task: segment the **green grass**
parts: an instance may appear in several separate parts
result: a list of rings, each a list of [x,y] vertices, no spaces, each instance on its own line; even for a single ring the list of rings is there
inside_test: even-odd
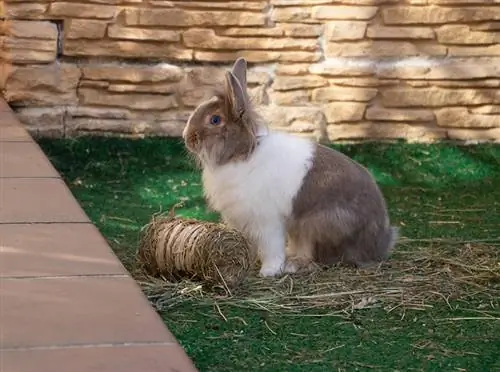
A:
[[[487,371],[500,370],[500,341],[499,300],[483,297],[455,299],[448,305],[442,301],[423,311],[400,309],[390,312],[380,308],[332,313],[330,309],[306,310],[300,316],[284,312],[277,313],[236,307],[229,304],[219,306],[227,321],[211,303],[193,298],[171,303],[161,314],[166,323],[201,371],[317,371],[394,370]],[[401,227],[402,236],[414,239],[452,239],[458,241],[489,240],[498,250],[500,241],[500,146],[488,145],[465,147],[449,145],[412,145],[399,143],[336,146],[340,150],[366,166],[373,172],[387,199],[393,223]],[[40,140],[40,144],[62,175],[85,210],[129,269],[140,229],[155,212],[168,210],[181,199],[186,203],[177,214],[215,221],[219,216],[207,212],[202,196],[199,173],[185,155],[182,144],[177,141],[164,139],[131,140],[96,138],[85,138],[77,140]]]

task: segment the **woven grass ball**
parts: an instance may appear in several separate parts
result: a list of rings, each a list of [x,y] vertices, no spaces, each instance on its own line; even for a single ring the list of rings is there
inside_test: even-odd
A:
[[[202,281],[209,285],[222,285],[229,288],[237,286],[247,275],[253,264],[253,258],[252,251],[248,242],[240,232],[220,224],[181,218],[170,215],[166,217],[154,217],[149,224],[144,226],[137,253],[138,261],[144,271],[154,276],[162,276],[171,281],[182,279],[189,279]]]

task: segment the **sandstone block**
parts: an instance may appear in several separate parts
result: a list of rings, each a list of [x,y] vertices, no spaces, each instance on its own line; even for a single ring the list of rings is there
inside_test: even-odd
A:
[[[370,26],[367,31],[368,38],[377,39],[434,39],[435,35],[433,29],[429,27],[394,27],[374,26]]]
[[[270,4],[275,6],[276,7],[286,6],[284,7],[292,6],[302,6],[315,5],[328,4],[332,2],[331,0],[270,0]]]
[[[151,40],[158,41],[173,42],[180,41],[181,32],[176,30],[153,29],[145,28],[131,28],[123,27],[117,24],[109,25],[108,32],[108,36],[113,39],[140,40]]]
[[[500,56],[500,44],[493,44],[495,45],[481,46],[452,46],[448,47],[448,55],[451,57],[460,57],[475,56],[479,57],[494,56]]]
[[[475,4],[479,5],[496,4],[500,4],[500,0],[428,0],[429,5],[430,4],[443,5],[475,5]]]
[[[368,122],[370,123],[329,125],[327,129],[328,136],[331,141],[336,141],[345,140],[349,141],[367,139],[404,139],[409,142],[426,143],[442,139],[446,137],[446,131],[441,128],[437,128],[424,126],[418,126],[413,124],[397,123],[399,124],[389,123]]]
[[[435,112],[438,125],[442,127],[469,128],[485,128],[500,127],[500,118],[495,115],[485,115],[469,113],[466,107],[456,107],[452,108],[445,108],[436,110]]]
[[[484,105],[486,106],[482,106],[475,108],[471,108],[470,107],[469,112],[476,114],[487,115],[500,115],[500,105]]]
[[[378,7],[372,6],[315,6],[312,10],[312,17],[316,19],[323,20],[328,20],[335,19],[340,20],[344,19],[349,20],[367,20],[373,18],[376,14],[378,10]]]
[[[451,106],[489,104],[500,103],[500,90],[496,89],[448,89],[431,87],[433,88],[389,88],[381,91],[383,107],[405,107],[426,106],[430,107]]]
[[[66,110],[68,117],[73,118],[85,117],[96,118],[121,119],[129,119],[133,118],[132,113],[127,109],[110,108],[108,107],[101,108],[95,107],[89,107],[78,105],[80,106],[76,106],[68,107]]]
[[[252,87],[248,88],[248,92],[250,97],[250,99],[254,105],[261,105],[268,104],[269,100],[268,94],[265,86],[255,86],[257,87]]]
[[[500,20],[500,7],[490,7],[486,6],[478,7],[436,7],[432,6],[422,7],[400,6],[386,8],[382,12],[384,24],[443,24],[459,22],[466,23],[471,22],[495,20]]]
[[[194,58],[196,61],[211,62],[225,62],[229,63],[234,62],[235,59],[241,57],[246,58],[248,62],[313,62],[318,61],[321,57],[321,52],[289,51],[284,52],[270,51],[264,51],[238,50],[240,51],[228,52],[204,52],[198,51],[194,52]]]
[[[289,22],[287,23],[304,22],[311,19],[311,12],[310,8],[304,7],[305,8],[299,7],[288,7],[286,8],[273,8],[271,15],[271,20],[275,22]]]
[[[375,5],[391,3],[396,3],[401,0],[338,0],[334,1],[330,0],[271,0],[270,3],[276,7],[285,6],[304,6],[319,5],[337,3],[357,5]],[[427,0],[407,0],[406,3],[417,4],[427,4]],[[489,1],[498,1],[496,0],[486,0]]]
[[[486,79],[482,80],[439,80],[429,81],[428,85],[432,85],[440,87],[461,87],[459,88],[468,87],[491,88],[496,88],[500,86],[500,80],[496,79]]]
[[[176,1],[174,5],[179,7],[202,8],[212,9],[216,8],[221,9],[225,9],[250,10],[264,10],[267,6],[267,1],[224,1],[223,3],[214,1],[188,1]],[[161,6],[166,1],[160,0],[152,0],[152,4]]]
[[[131,65],[107,63],[109,64],[91,64],[83,65],[82,68],[83,78],[90,80],[101,80],[118,81],[136,84],[141,83],[177,82],[181,80],[183,76],[183,72],[180,67],[168,64],[146,65]]]
[[[483,23],[476,25],[472,25],[470,26],[472,30],[487,31],[499,31],[500,29],[500,22],[486,22],[488,23]]]
[[[41,137],[45,137],[60,138],[64,136],[64,129],[65,109],[60,107],[27,107],[25,108],[20,108],[16,109],[16,115],[32,136],[36,138]]]
[[[48,15],[54,17],[71,18],[112,19],[117,15],[119,8],[115,6],[94,4],[87,4],[67,2],[55,2],[50,5]]]
[[[176,92],[178,88],[178,83],[169,83],[147,84],[117,84],[109,84],[107,88],[108,91],[113,92],[126,93],[130,92],[134,93],[152,93],[171,94]]]
[[[313,37],[317,37],[321,35],[324,26],[319,25],[303,24],[283,24],[282,26],[284,35],[287,36],[300,38]]]
[[[77,102],[76,89],[81,74],[79,68],[74,65],[65,63],[43,66],[29,66],[16,68],[10,75],[6,83],[5,98],[8,102],[16,105],[20,104],[25,105],[62,105],[73,104]]]
[[[344,102],[333,102],[335,103],[330,103],[324,107],[324,111],[327,123],[335,123],[351,121],[359,121],[363,119],[364,113],[366,107],[364,103]]]
[[[309,72],[313,74],[325,75],[330,76],[369,76],[375,74],[375,67],[372,63],[356,62],[347,63],[343,62],[327,61],[315,64],[312,64],[309,68]]]
[[[88,80],[82,79],[81,81],[80,79],[79,86],[80,88],[84,87],[103,88],[108,89],[110,82],[106,81],[98,81]]]
[[[303,105],[307,104],[310,100],[310,92],[305,90],[297,90],[293,91],[270,91],[269,96],[272,103],[279,105],[288,105],[292,106]]]
[[[372,106],[367,109],[365,114],[365,118],[369,120],[378,121],[401,121],[405,122],[420,121],[428,122],[434,120],[434,113],[430,110],[420,109],[422,110],[412,109],[403,109],[405,110],[397,109],[389,109],[382,107]]]
[[[57,35],[58,33],[56,25],[54,23],[46,21],[22,21],[14,20],[12,21],[6,21],[4,27],[7,34],[13,37],[20,38],[31,38],[45,40],[57,40]]]
[[[106,32],[107,24],[105,21],[88,20],[88,19],[83,20],[81,19],[70,19],[65,21],[64,33],[64,37],[68,39],[100,39],[104,37]]]
[[[202,67],[193,67],[185,69],[185,76],[179,85],[179,94],[182,104],[187,107],[195,107],[203,100],[209,98],[213,91],[213,85],[219,82],[223,81],[224,71],[222,68],[218,68],[214,66],[204,66]]]
[[[377,94],[378,90],[373,88],[365,88],[345,87],[329,86],[331,87],[319,88],[314,90],[312,94],[312,100],[318,102],[342,101],[365,102],[372,100]]]
[[[314,124],[318,129],[326,125],[324,114],[321,109],[316,107],[283,107],[272,105],[267,106],[260,106],[258,109],[266,123],[273,127],[277,128],[288,127],[297,122],[308,122]]]
[[[328,83],[326,80],[318,76],[311,75],[309,76],[290,76],[284,77],[280,76],[276,77],[272,86],[273,89],[279,91],[283,91],[301,89],[308,89],[326,86]]]
[[[180,47],[174,45],[156,44],[141,42],[109,40],[88,40],[80,39],[78,40],[65,40],[63,44],[63,54],[67,56],[82,56],[115,57],[137,59],[160,58],[170,60],[187,61],[192,59],[193,51]]]
[[[228,36],[261,36],[278,37],[284,35],[284,30],[279,27],[272,27],[267,28],[261,27],[232,27],[219,31],[221,35]]]
[[[436,30],[438,41],[443,44],[489,44],[500,43],[500,34],[492,32],[472,31],[469,26],[463,25],[445,25]]]
[[[86,88],[79,88],[78,93],[81,104],[88,105],[106,106],[123,107],[138,110],[165,110],[177,107],[177,103],[174,95],[168,96],[153,94],[144,94],[132,93],[122,94],[104,91],[105,90]]]
[[[271,80],[271,76],[269,71],[265,69],[261,69],[258,67],[254,68],[249,68],[247,72],[247,81],[248,85],[261,84],[267,85]]]
[[[436,56],[445,56],[447,52],[446,47],[440,45],[428,44],[417,44],[406,41],[387,41],[375,40],[373,41],[347,42],[335,43],[328,43],[326,49],[327,56],[332,57],[395,57]]]
[[[125,9],[125,23],[129,26],[161,26],[182,27],[227,26],[264,26],[266,23],[266,15],[262,13],[233,11],[199,11],[173,8],[165,9],[131,8]]]
[[[326,23],[326,39],[330,41],[356,40],[363,39],[367,28],[367,22],[345,21],[334,21]]]
[[[193,28],[183,33],[183,40],[185,45],[190,48],[237,50],[258,49],[278,50],[283,49],[316,50],[318,47],[316,39],[275,38],[253,38],[249,37],[241,38],[237,38],[217,36],[213,30],[207,29],[201,29]]]
[[[0,51],[0,58],[6,61],[22,64],[41,63],[47,63],[52,62],[56,59],[57,51],[57,40],[46,40],[22,38],[14,38],[6,37],[2,39],[3,47]]]
[[[377,71],[377,75],[381,78],[420,80],[460,80],[473,79],[500,78],[500,58],[470,58],[466,59],[450,59],[426,66],[398,66],[396,65],[381,67]]]
[[[378,87],[395,85],[399,84],[397,80],[381,80],[375,77],[348,77],[346,78],[338,78],[330,79],[330,83],[334,85],[344,86],[361,87]]]
[[[78,135],[102,133],[100,134],[130,134],[137,135],[144,134],[150,127],[151,123],[145,120],[134,120],[91,118],[70,118],[72,117],[66,119],[66,125],[67,135],[73,136]]]
[[[309,68],[310,64],[306,63],[307,64],[278,64],[276,67],[275,71],[277,75],[305,75],[309,73]]]
[[[46,12],[48,8],[48,4],[30,3],[9,3],[9,5],[5,7],[7,12],[5,12],[6,18],[15,19],[38,19],[43,17]]]
[[[470,143],[489,142],[500,143],[500,128],[493,128],[489,129],[447,129],[447,138],[454,139],[464,141]]]

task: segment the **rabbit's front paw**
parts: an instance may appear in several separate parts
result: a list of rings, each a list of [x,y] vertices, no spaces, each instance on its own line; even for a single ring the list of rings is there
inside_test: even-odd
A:
[[[282,274],[284,267],[284,263],[281,261],[276,260],[278,261],[271,262],[267,262],[263,264],[262,265],[259,274],[262,277],[273,277]]]

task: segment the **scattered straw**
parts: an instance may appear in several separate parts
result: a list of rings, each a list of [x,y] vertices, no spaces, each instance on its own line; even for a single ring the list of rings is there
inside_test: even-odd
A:
[[[437,242],[415,243],[402,239],[396,251],[389,261],[374,269],[361,270],[340,266],[301,275],[289,275],[273,279],[258,278],[256,268],[245,282],[232,293],[211,290],[190,281],[175,282],[155,281],[138,279],[151,302],[160,310],[167,309],[185,301],[196,300],[191,303],[227,305],[284,313],[289,315],[304,316],[303,310],[318,310],[323,316],[328,315],[337,316],[360,309],[374,307],[382,307],[388,311],[413,309],[422,310],[432,307],[436,302],[448,304],[455,299],[479,299],[497,303],[500,296],[500,251],[497,246],[498,241],[483,243]]]
[[[252,265],[252,253],[248,243],[242,234],[221,224],[212,223],[175,217],[172,210],[169,216],[154,217],[149,224],[144,227],[137,252],[137,258],[139,265],[139,269],[143,274],[174,282],[184,279],[202,282],[204,286],[220,286],[229,294],[246,277]],[[189,293],[191,289],[179,287],[180,293]]]

